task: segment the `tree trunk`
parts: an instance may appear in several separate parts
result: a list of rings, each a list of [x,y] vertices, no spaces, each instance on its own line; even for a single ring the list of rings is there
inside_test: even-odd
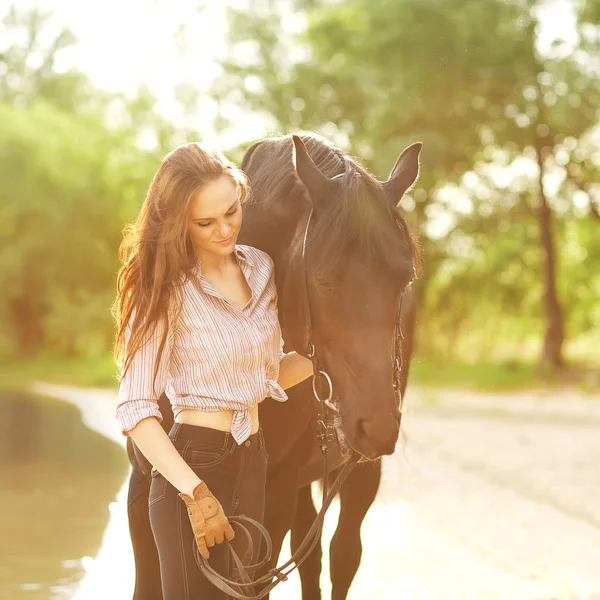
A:
[[[44,335],[39,308],[31,296],[25,295],[12,301],[10,306],[11,310],[11,323],[17,352],[23,356],[30,356],[40,349],[43,344]]]
[[[43,319],[45,314],[46,294],[35,266],[42,263],[40,258],[32,255],[23,261],[22,270],[23,280],[18,295],[11,300],[9,306],[10,321],[16,352],[22,356],[32,356],[44,345],[44,334]]]
[[[553,216],[544,191],[543,185],[544,167],[547,150],[543,145],[543,141],[537,138],[536,151],[539,169],[538,187],[539,199],[539,205],[538,209],[540,230],[540,238],[543,255],[543,267],[545,292],[544,299],[546,318],[546,330],[541,361],[542,367],[549,370],[557,369],[563,365],[562,349],[564,338],[564,323],[562,310],[558,299],[556,287],[556,253],[553,226]]]

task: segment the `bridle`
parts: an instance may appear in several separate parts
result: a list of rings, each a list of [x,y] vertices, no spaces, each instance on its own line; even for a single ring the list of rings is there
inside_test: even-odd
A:
[[[328,480],[329,468],[329,440],[336,436],[331,420],[332,415],[339,415],[338,401],[334,396],[334,390],[332,380],[320,361],[317,349],[313,340],[313,313],[310,300],[306,254],[307,240],[314,211],[312,207],[304,231],[302,250],[302,266],[304,273],[304,354],[311,360],[313,367],[312,389],[318,405],[317,436],[320,449],[323,459],[323,491],[321,508],[311,527],[297,550],[287,562],[280,566],[269,570],[264,576],[252,580],[250,575],[270,562],[272,551],[272,541],[268,532],[264,526],[256,521],[242,515],[229,517],[229,521],[236,526],[236,534],[245,536],[248,545],[244,559],[240,558],[229,542],[227,542],[233,563],[239,574],[239,579],[235,580],[229,579],[214,570],[206,559],[200,556],[194,540],[194,554],[198,567],[207,579],[216,587],[231,596],[240,600],[258,600],[266,595],[307,559],[320,539],[322,527],[327,510],[347,478],[361,459],[361,455],[351,450],[343,467],[330,489]],[[402,357],[402,337],[401,320],[403,295],[400,301],[398,318],[395,328],[393,347],[393,359],[394,363],[393,384],[401,419],[403,402],[401,383]],[[266,549],[264,558],[255,564],[248,565],[253,555],[253,544],[250,533],[244,523],[254,526],[261,534],[265,541]],[[319,379],[323,379],[327,385],[327,394],[320,396],[319,391]],[[266,585],[258,595],[245,594],[244,590],[254,594],[253,588],[258,585]]]

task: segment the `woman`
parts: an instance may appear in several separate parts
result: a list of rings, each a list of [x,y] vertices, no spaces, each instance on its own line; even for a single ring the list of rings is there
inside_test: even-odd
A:
[[[263,522],[267,454],[258,417],[258,405],[267,395],[278,401],[286,401],[285,390],[312,375],[311,361],[293,352],[284,355],[277,310],[272,258],[258,249],[235,245],[242,222],[242,204],[248,195],[248,183],[243,173],[219,153],[190,142],[167,155],[155,175],[137,221],[127,232],[121,248],[122,267],[118,277],[118,292],[114,307],[118,330],[115,354],[122,371],[117,416],[124,434],[129,435],[153,467],[149,499],[150,520],[159,556],[164,600],[202,599],[226,597],[203,577],[194,560],[195,545],[217,571],[228,577],[232,574],[224,541],[235,537],[226,515],[242,514]],[[164,390],[171,401],[176,422],[168,435],[161,429],[158,398]]]

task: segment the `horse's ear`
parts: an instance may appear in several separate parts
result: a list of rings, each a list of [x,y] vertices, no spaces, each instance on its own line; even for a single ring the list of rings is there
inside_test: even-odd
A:
[[[419,157],[422,147],[422,142],[416,142],[405,149],[399,157],[387,181],[383,185],[388,192],[394,204],[398,204],[406,191],[412,186],[418,177],[419,171]]]
[[[297,175],[308,191],[308,195],[314,209],[318,212],[319,205],[332,193],[334,185],[332,181],[324,175],[310,157],[306,148],[301,138],[294,134],[292,137],[294,147],[293,160]]]

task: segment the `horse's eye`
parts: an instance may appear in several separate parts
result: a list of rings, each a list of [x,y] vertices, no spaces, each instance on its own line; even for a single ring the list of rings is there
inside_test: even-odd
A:
[[[328,290],[332,289],[330,282],[324,277],[320,275],[315,275],[314,280],[316,285],[320,288],[324,290]]]

